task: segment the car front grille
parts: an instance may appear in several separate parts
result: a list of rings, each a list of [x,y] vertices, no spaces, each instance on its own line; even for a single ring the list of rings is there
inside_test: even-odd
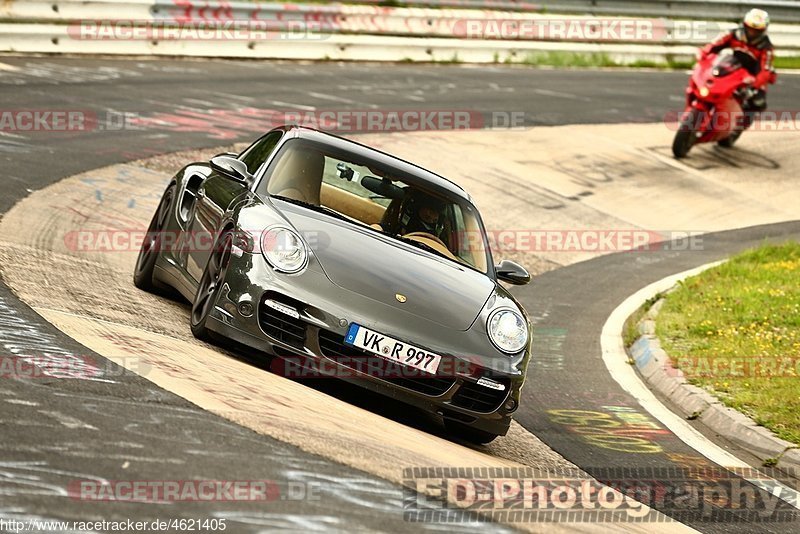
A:
[[[259,308],[259,323],[264,332],[271,337],[289,345],[301,348],[305,345],[307,338],[307,323],[300,319],[296,319],[279,311],[275,310],[264,303],[267,299],[271,299],[296,309],[301,309],[302,304],[283,295],[273,292],[267,292],[262,299]]]
[[[502,382],[506,387],[502,391],[489,388],[473,382],[464,382],[459,388],[453,396],[451,403],[456,406],[473,411],[483,413],[495,412],[505,400],[508,394],[509,386],[508,382]]]
[[[372,376],[410,390],[430,396],[441,396],[452,387],[455,381],[454,377],[424,375],[422,371],[396,364],[366,351],[344,344],[344,336],[325,330],[320,330],[319,337],[319,343],[322,354],[326,357],[348,367],[364,372]],[[406,370],[414,376],[396,376],[399,368],[404,375]]]

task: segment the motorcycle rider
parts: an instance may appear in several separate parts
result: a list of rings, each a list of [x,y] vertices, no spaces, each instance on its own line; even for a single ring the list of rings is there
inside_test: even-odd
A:
[[[773,65],[774,49],[767,34],[767,30],[769,23],[769,16],[766,11],[759,9],[752,9],[744,16],[741,26],[721,36],[701,49],[697,59],[704,59],[711,54],[717,54],[724,49],[730,48],[748,71],[753,77],[752,86],[754,91],[742,104],[745,115],[743,125],[745,129],[751,126],[755,113],[766,110],[766,85],[775,83],[777,76]]]

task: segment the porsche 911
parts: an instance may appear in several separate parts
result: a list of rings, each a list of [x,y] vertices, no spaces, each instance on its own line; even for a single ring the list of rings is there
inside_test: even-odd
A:
[[[136,263],[133,282],[140,289],[155,292],[175,290],[191,302],[190,331],[201,340],[232,340],[285,364],[286,375],[329,376],[342,379],[435,414],[453,436],[475,443],[486,443],[507,432],[518,403],[531,351],[531,325],[525,311],[501,282],[520,285],[531,280],[526,269],[509,260],[495,264],[482,219],[470,196],[452,181],[386,153],[337,136],[298,126],[283,126],[266,133],[240,154],[223,153],[206,162],[188,164],[170,180],[149,226]]]

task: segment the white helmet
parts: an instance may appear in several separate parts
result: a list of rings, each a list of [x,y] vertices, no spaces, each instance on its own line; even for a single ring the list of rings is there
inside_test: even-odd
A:
[[[743,26],[757,30],[765,31],[769,24],[769,15],[765,10],[759,9],[750,9],[745,15],[743,21]]]
[[[745,15],[742,24],[743,28],[744,40],[753,45],[757,45],[766,38],[766,33],[769,22],[769,16],[767,12],[761,9],[750,9]]]

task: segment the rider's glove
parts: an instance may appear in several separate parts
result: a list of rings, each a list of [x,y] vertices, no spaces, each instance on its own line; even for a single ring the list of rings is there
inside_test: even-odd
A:
[[[770,74],[768,79],[768,83],[770,84],[774,84],[776,83],[777,75],[775,71],[771,69]]]

